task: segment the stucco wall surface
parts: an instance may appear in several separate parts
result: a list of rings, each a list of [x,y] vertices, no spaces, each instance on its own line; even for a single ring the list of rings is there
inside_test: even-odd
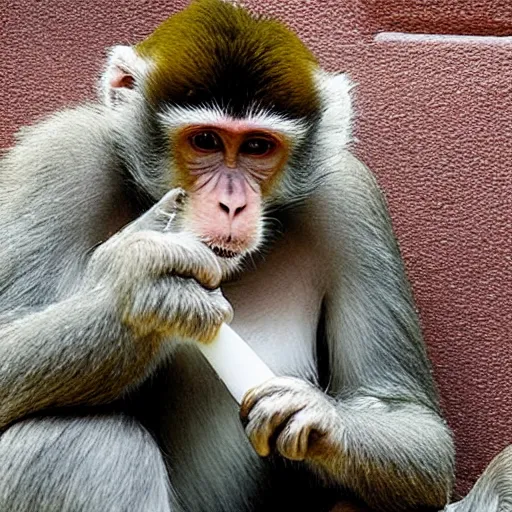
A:
[[[378,31],[419,32],[487,36],[512,34],[512,8],[508,0],[417,0],[248,0],[244,3],[254,11],[275,15],[295,29],[329,70],[347,71],[358,85],[354,92],[357,110],[354,149],[376,174],[388,198],[393,220],[413,286],[447,419],[456,433],[459,489],[464,493],[491,458],[512,440],[512,328],[511,214],[512,200],[512,42],[507,40],[447,39],[430,42],[404,40],[374,42]],[[106,46],[139,41],[166,17],[187,4],[186,0],[123,0],[109,3],[101,0],[0,0],[0,146],[10,146],[16,129],[64,105],[92,97]]]

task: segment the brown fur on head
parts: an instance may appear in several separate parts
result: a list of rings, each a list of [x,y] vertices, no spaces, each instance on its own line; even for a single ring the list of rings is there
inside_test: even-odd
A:
[[[295,118],[311,120],[317,116],[320,106],[313,80],[313,70],[317,67],[315,58],[294,33],[277,21],[253,16],[243,9],[220,0],[194,0],[187,9],[174,15],[163,23],[145,40],[135,47],[139,55],[153,63],[150,69],[146,92],[151,101],[158,105],[163,102],[187,107],[202,106],[218,106],[234,117],[245,116],[253,107]]]

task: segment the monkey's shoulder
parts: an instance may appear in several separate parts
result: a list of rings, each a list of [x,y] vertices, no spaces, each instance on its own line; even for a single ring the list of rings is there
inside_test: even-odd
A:
[[[106,108],[98,104],[90,103],[59,111],[34,125],[23,128],[17,133],[17,145],[7,152],[0,162],[0,181],[1,209],[8,216],[20,217],[26,209],[33,212],[36,206],[40,213],[47,212],[55,216],[65,210],[68,220],[78,208],[81,214],[94,211],[106,200],[112,200],[122,186],[121,171],[121,163],[116,155],[112,132],[115,121]],[[96,208],[91,208],[93,200]]]

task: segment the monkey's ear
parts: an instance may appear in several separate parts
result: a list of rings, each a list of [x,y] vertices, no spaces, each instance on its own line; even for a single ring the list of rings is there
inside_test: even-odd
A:
[[[350,92],[354,85],[346,73],[329,73],[322,70],[318,70],[315,77],[317,86],[323,105],[323,111],[319,129],[323,131],[324,140],[332,140],[336,147],[342,147],[347,145],[351,139],[351,128],[353,115],[352,106],[352,101]]]
[[[129,46],[114,46],[111,51],[108,58],[106,68],[101,79],[101,93],[103,100],[106,105],[114,108],[132,101],[140,95],[142,83],[145,77],[148,66],[146,61],[138,55],[133,47]]]

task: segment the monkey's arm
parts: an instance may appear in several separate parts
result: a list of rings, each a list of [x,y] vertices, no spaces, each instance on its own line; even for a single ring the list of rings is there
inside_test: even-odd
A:
[[[176,240],[156,232],[143,231],[118,235],[119,239],[108,242],[96,252],[80,289],[68,297],[38,308],[14,308],[0,319],[0,366],[0,428],[25,415],[45,408],[82,404],[99,404],[115,399],[146,376],[161,359],[173,337],[190,338],[206,341],[212,337],[222,322],[230,318],[231,309],[213,282],[214,269],[208,278],[208,248],[190,245],[190,241]],[[180,277],[183,273],[196,279]],[[180,275],[169,275],[175,271]]]
[[[0,428],[25,415],[45,408],[77,404],[99,404],[115,399],[131,384],[142,378],[159,348],[154,342],[139,343],[127,334],[109,313],[112,309],[109,296],[104,290],[90,290],[46,307],[41,311],[28,314],[0,327]]]
[[[45,407],[76,403],[89,400],[97,402],[116,396],[130,378],[130,361],[119,348],[121,344],[120,330],[109,321],[105,293],[91,290],[72,294],[66,293],[81,283],[86,252],[107,235],[106,219],[113,216],[112,205],[119,201],[121,187],[116,163],[107,134],[110,127],[108,119],[97,107],[82,107],[75,110],[64,111],[33,127],[23,129],[15,146],[0,161],[0,429],[17,418]],[[110,364],[120,372],[115,378],[105,380]]]
[[[80,288],[68,297],[40,308],[13,309],[2,316],[4,325],[0,327],[0,428],[19,417],[45,408],[81,404],[96,404],[110,401],[118,397],[130,386],[136,384],[152,370],[173,338],[191,338],[205,342],[213,337],[221,324],[230,318],[231,309],[217,287],[221,277],[220,269],[216,268],[213,253],[198,241],[150,230],[137,231],[137,224],[145,223],[146,217],[160,213],[169,194],[144,216],[96,250],[88,265]]]
[[[409,505],[443,507],[451,491],[453,475],[453,447],[450,433],[439,413],[437,398],[409,286],[383,198],[368,170],[354,158],[348,156],[341,176],[343,186],[333,188],[326,198],[325,210],[333,212],[339,221],[334,229],[335,248],[332,273],[333,279],[325,299],[326,336],[330,358],[330,394],[337,398],[336,408],[340,421],[330,442],[337,438],[337,450],[330,455],[313,456],[332,478],[354,490],[368,502],[385,510],[401,510]]]

